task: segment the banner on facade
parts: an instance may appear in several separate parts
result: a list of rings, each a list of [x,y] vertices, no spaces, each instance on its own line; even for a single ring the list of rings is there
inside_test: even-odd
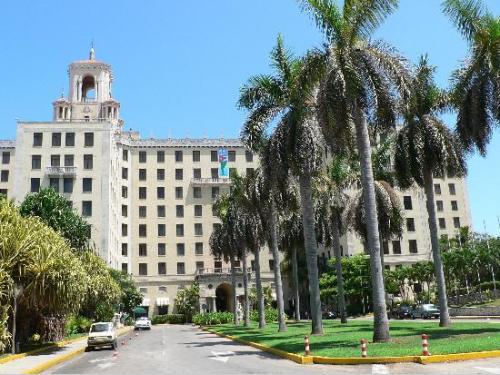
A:
[[[218,149],[219,165],[219,178],[225,178],[229,177],[228,156],[228,150],[223,148]]]

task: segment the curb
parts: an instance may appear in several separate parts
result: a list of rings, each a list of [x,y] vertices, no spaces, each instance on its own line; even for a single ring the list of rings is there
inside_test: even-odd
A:
[[[366,358],[346,357],[304,356],[265,346],[257,343],[244,340],[240,338],[223,334],[205,327],[199,327],[204,331],[241,343],[278,356],[282,358],[287,359],[299,364],[319,364],[342,365],[377,364],[400,363],[417,363],[422,364],[472,360],[497,357],[500,357],[500,350],[478,352],[460,353],[426,356],[405,356],[383,357],[370,357]]]

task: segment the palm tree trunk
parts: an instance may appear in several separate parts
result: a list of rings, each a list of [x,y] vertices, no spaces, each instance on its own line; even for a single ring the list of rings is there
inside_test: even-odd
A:
[[[356,131],[356,136],[360,161],[362,185],[362,191],[366,216],[367,237],[367,241],[370,252],[370,260],[372,287],[372,295],[374,314],[374,325],[373,342],[385,342],[390,340],[389,325],[386,308],[385,297],[385,292],[380,255],[380,244],[375,195],[373,174],[371,158],[371,149],[368,131],[364,116],[355,102],[353,113]]]
[[[340,313],[341,323],[347,323],[347,318],[345,300],[344,284],[341,261],[342,257],[340,246],[339,217],[335,215],[333,220],[332,229],[332,237],[333,249],[336,261],[337,292],[338,294],[338,308]]]
[[[276,297],[278,310],[278,314],[279,332],[283,332],[287,330],[287,327],[285,321],[284,302],[282,282],[281,273],[281,265],[280,254],[278,248],[277,217],[277,213],[275,203],[273,198],[271,198],[270,226],[271,238],[271,246],[273,255],[274,263],[274,276]]]
[[[322,314],[321,307],[317,258],[317,246],[315,230],[315,219],[313,205],[311,183],[311,176],[308,174],[301,174],[299,180],[303,228],[306,259],[308,272],[310,299],[310,303],[312,326],[312,334],[323,334]]]
[[[236,291],[236,282],[235,265],[235,261],[234,256],[235,255],[231,254],[230,259],[231,273],[232,295],[232,301],[233,305],[232,307],[233,317],[233,321],[234,325],[238,325],[239,323],[238,315],[238,311],[237,307],[238,303]]]
[[[439,246],[439,242],[434,197],[433,175],[431,169],[424,170],[424,183],[426,198],[426,203],[428,214],[428,219],[431,242],[434,265],[439,301],[440,313],[440,327],[448,327],[451,323],[449,315],[448,308],[446,289],[443,267]]]
[[[258,308],[259,324],[259,328],[263,328],[266,326],[265,315],[265,309],[263,293],[262,288],[261,274],[260,263],[260,247],[255,252],[255,275],[256,279],[257,299]]]
[[[244,249],[242,253],[242,267],[243,277],[244,297],[243,318],[244,322],[244,326],[247,327],[250,325],[250,312],[249,303],[248,284],[247,261],[247,251]]]
[[[294,300],[295,298],[294,305],[295,317],[295,321],[300,321],[300,303],[299,286],[298,271],[297,248],[296,246],[292,246],[292,276],[293,286]]]

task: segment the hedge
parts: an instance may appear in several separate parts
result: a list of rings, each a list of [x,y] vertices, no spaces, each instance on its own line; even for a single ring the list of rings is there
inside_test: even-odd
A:
[[[164,315],[155,315],[153,316],[151,321],[153,325],[158,324],[166,324],[164,323],[173,324],[183,324],[186,322],[185,315],[181,314],[166,314]]]

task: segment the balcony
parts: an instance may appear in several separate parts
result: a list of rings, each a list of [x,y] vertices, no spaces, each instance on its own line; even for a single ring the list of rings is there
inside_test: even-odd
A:
[[[195,186],[217,185],[227,185],[227,186],[231,185],[231,179],[227,178],[192,178],[191,180],[191,184]]]
[[[72,176],[73,178],[76,174],[76,167],[72,166],[71,167],[65,166],[64,167],[58,166],[51,166],[46,168],[46,175],[50,176],[51,177]]]
[[[196,280],[217,279],[229,280],[232,274],[231,272],[231,268],[198,268],[195,275]],[[235,273],[236,277],[241,277],[243,274],[241,267],[235,267]],[[247,272],[249,279],[251,278],[252,270],[248,267]]]

